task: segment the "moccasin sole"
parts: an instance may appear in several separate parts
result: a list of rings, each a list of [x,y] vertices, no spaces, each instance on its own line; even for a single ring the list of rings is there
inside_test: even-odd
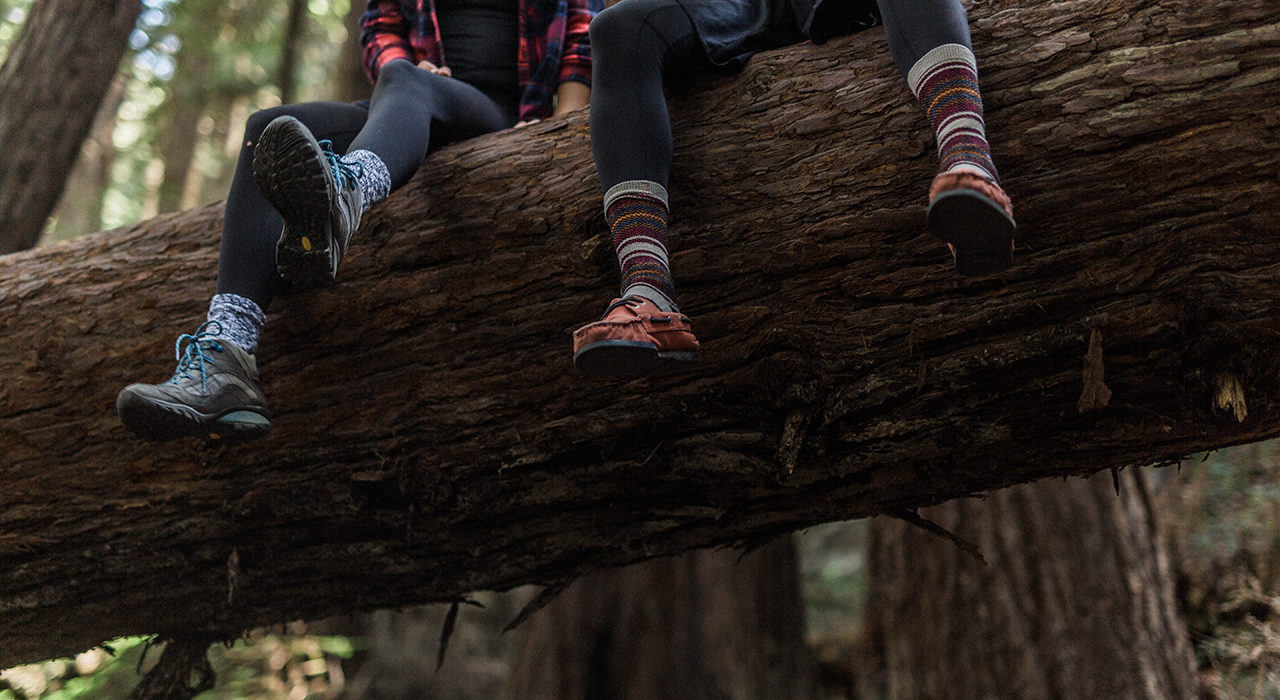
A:
[[[700,361],[700,352],[675,350],[659,351],[656,345],[639,341],[615,340],[603,340],[583,346],[574,353],[574,364],[584,376],[591,378],[631,378],[663,376],[693,369]]]
[[[965,189],[955,189],[938,194],[928,207],[927,218],[928,231],[954,246],[957,272],[962,275],[971,276],[987,275],[1007,270],[1012,266],[1012,255],[1015,227],[1014,219],[995,201],[976,191]]]

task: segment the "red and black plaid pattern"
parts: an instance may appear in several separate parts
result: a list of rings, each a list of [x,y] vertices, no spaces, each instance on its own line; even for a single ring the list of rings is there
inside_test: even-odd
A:
[[[519,0],[520,34],[518,53],[518,79],[521,92],[520,120],[550,117],[553,108],[552,99],[561,82],[579,82],[591,87],[591,59],[588,29],[591,19],[603,6],[603,0]],[[368,10],[361,21],[365,69],[371,80],[376,81],[379,69],[389,61],[400,58],[417,63],[426,60],[438,66],[447,65],[441,43],[433,0],[368,0]]]

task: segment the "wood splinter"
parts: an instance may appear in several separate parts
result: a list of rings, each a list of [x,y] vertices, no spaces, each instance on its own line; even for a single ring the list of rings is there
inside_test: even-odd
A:
[[[1246,401],[1242,386],[1237,376],[1231,372],[1225,372],[1216,376],[1214,384],[1214,405],[1216,409],[1231,412],[1238,422],[1243,422],[1248,414]]]
[[[1102,335],[1099,329],[1095,328],[1091,331],[1088,352],[1084,359],[1084,366],[1082,372],[1084,387],[1077,404],[1078,410],[1081,414],[1099,410],[1107,406],[1112,395],[1112,391],[1104,383],[1104,367],[1102,357]]]

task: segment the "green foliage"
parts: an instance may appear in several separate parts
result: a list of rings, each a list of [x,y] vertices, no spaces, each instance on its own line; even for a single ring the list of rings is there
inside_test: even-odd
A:
[[[866,540],[867,520],[825,524],[797,533],[796,539],[802,595],[806,608],[807,627],[812,638],[842,637],[851,639],[859,633],[862,621],[862,611],[867,585]]]
[[[198,700],[274,700],[286,698],[312,698],[333,697],[342,689],[344,681],[340,661],[355,654],[359,640],[341,636],[305,634],[305,626],[295,625],[290,631],[296,634],[279,634],[258,630],[228,647],[215,647],[210,654],[211,661],[218,676],[217,687],[198,696]]]
[[[199,700],[283,700],[287,698],[311,698],[334,697],[344,684],[339,661],[355,654],[359,640],[333,635],[308,635],[303,624],[290,625],[290,635],[257,630],[228,646],[211,646],[209,657],[217,675],[216,687],[198,696]],[[59,659],[14,668],[0,673],[0,700],[124,700],[140,680],[139,665],[144,672],[160,657],[161,647],[153,647],[143,656],[148,644],[146,636],[118,639],[70,659]]]
[[[136,668],[146,644],[147,637],[119,638],[69,659],[58,659],[9,669],[0,674],[0,700],[112,700],[125,698],[137,682]]]
[[[1176,557],[1179,593],[1205,687],[1204,698],[1280,698],[1280,443],[1274,441],[1214,452],[1187,460],[1159,492],[1159,512]]]
[[[106,151],[107,181],[96,185],[96,191],[67,191],[66,206],[101,210],[101,227],[114,228],[157,215],[159,191],[165,175],[166,137],[195,148],[190,168],[168,187],[184,192],[182,206],[199,206],[225,198],[248,114],[281,103],[277,80],[288,3],[280,0],[144,0],[144,8],[130,39],[131,53],[121,66],[119,78],[124,82],[124,96],[117,110],[114,126],[98,151]],[[310,0],[304,33],[300,41],[297,70],[298,100],[331,99],[339,56],[349,32],[359,29],[343,26],[350,0]],[[0,55],[19,29],[32,0],[2,0],[0,6]],[[66,227],[53,220],[47,240],[65,240],[90,232],[73,228],[98,222],[98,217],[65,213]],[[197,110],[194,134],[175,133],[171,124],[176,107]]]
[[[7,56],[9,46],[17,36],[26,17],[33,0],[2,0],[0,4],[0,64]]]

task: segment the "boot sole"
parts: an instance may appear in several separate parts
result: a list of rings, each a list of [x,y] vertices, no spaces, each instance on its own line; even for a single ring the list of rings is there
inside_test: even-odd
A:
[[[135,435],[143,440],[161,442],[187,437],[199,437],[207,441],[223,443],[244,442],[265,436],[272,429],[269,416],[254,409],[238,408],[212,415],[202,414],[189,406],[158,401],[141,396],[125,390],[118,396],[117,409],[121,422]]]
[[[954,247],[957,273],[967,276],[982,276],[1008,270],[1012,265],[1012,250],[1016,223],[1001,206],[987,196],[971,190],[958,189],[940,193],[929,206],[927,216],[928,230]]]
[[[263,132],[254,153],[253,166],[254,181],[265,198],[282,215],[284,226],[276,250],[277,269],[281,277],[298,287],[313,288],[331,285],[335,277],[334,250],[329,218],[330,203],[323,152],[306,134],[305,127],[296,119],[285,117],[272,121]]]
[[[664,376],[693,369],[700,363],[700,354],[696,351],[658,351],[657,345],[636,341],[606,340],[587,345],[574,352],[574,363],[580,373],[589,378],[631,378]]]

